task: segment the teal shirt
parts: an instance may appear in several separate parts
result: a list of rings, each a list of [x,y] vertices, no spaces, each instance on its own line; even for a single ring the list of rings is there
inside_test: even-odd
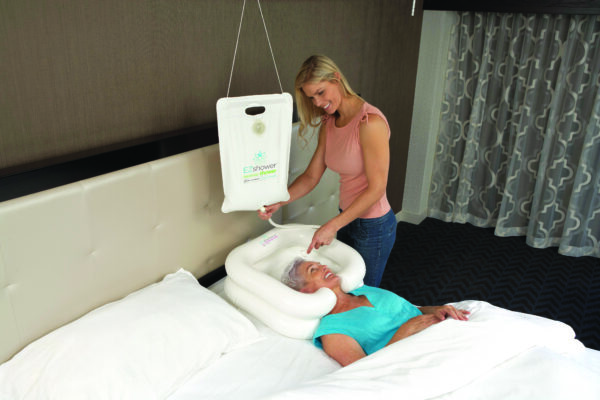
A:
[[[373,307],[363,306],[342,313],[326,315],[322,318],[318,327],[313,336],[313,341],[316,346],[322,348],[320,337],[329,334],[343,334],[351,337],[358,342],[367,355],[383,348],[390,340],[399,327],[411,318],[422,314],[418,308],[403,298],[389,291],[365,285],[349,293],[357,296],[365,295]]]

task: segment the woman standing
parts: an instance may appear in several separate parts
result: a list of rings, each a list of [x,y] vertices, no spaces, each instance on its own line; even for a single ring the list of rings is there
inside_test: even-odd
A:
[[[340,175],[340,214],[326,222],[315,232],[307,252],[331,243],[335,237],[354,248],[360,253],[366,264],[365,284],[378,287],[395,240],[396,230],[396,220],[386,195],[389,166],[389,144],[390,130],[386,119],[382,112],[365,101],[353,91],[342,73],[333,61],[326,56],[317,55],[309,57],[302,65],[295,80],[295,94],[300,123],[300,136],[306,126],[320,126],[317,148],[306,170],[288,188],[290,200],[265,206],[265,212],[258,211],[261,219],[267,219],[282,206],[306,195],[318,184],[327,167]]]

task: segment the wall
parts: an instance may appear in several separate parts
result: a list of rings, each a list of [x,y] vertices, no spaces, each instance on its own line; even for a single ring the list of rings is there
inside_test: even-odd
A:
[[[402,211],[396,215],[398,220],[417,224],[426,217],[428,197],[440,116],[440,109],[445,81],[445,72],[450,33],[456,15],[452,12],[440,11],[425,11],[423,18],[413,116],[412,121]]]
[[[50,3],[40,0],[0,0],[0,146],[0,178],[40,168],[163,138],[185,128],[216,122],[215,102],[226,95],[243,0],[105,0],[100,2],[88,0],[65,0]],[[337,62],[357,92],[384,111],[394,130],[393,147],[396,191],[390,197],[400,210],[412,104],[397,93],[406,93],[411,100],[414,92],[414,79],[403,80],[414,70],[404,58],[407,40],[418,42],[421,10],[407,22],[401,16],[410,15],[411,0],[383,0],[375,2],[360,0],[263,0],[261,4],[284,91],[293,92],[293,81],[298,67],[305,58],[314,53],[327,54]],[[280,91],[256,1],[247,1],[230,94],[236,96]],[[416,30],[417,35],[406,34],[408,28]]]
[[[243,1],[185,0],[109,0],[100,2],[72,0],[50,3],[39,0],[1,0],[0,6],[0,85],[3,89],[0,93],[0,150],[0,169],[120,143],[126,143],[169,131],[216,121],[215,104],[217,99],[226,95]],[[352,57],[343,54],[342,41],[350,40],[360,55],[371,38],[368,34],[360,35],[364,29],[374,34],[376,30],[366,25],[374,23],[361,1],[350,1],[347,7],[341,7],[341,1],[331,1],[317,14],[313,2],[263,1],[263,12],[267,20],[284,90],[291,91],[295,71],[303,59],[314,51],[326,52],[348,70],[349,78],[360,88],[364,83],[361,69],[352,67]],[[248,1],[231,89],[231,96],[276,92],[280,91],[256,1]],[[323,22],[335,13],[342,23],[359,27],[342,35],[337,27]]]

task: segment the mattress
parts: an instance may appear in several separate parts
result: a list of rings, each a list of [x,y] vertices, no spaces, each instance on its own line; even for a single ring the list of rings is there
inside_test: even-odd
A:
[[[340,398],[362,398],[376,394],[381,398],[456,400],[461,399],[571,399],[600,399],[600,351],[585,348],[575,339],[557,338],[565,333],[559,332],[554,340],[551,333],[546,334],[544,324],[551,321],[537,317],[506,311],[510,318],[516,316],[517,322],[541,324],[538,331],[532,332],[529,344],[524,341],[521,349],[513,349],[514,344],[502,349],[502,331],[495,339],[491,336],[473,345],[473,351],[457,356],[453,351],[454,342],[448,337],[449,348],[431,353],[418,349],[419,338],[411,342],[405,339],[403,354],[407,357],[403,363],[394,362],[399,354],[384,349],[346,368],[342,368],[308,340],[294,339],[281,336],[250,315],[245,314],[259,329],[264,339],[223,356],[208,368],[196,374],[170,396],[168,400],[201,399],[287,399],[321,398],[329,400]],[[224,298],[223,280],[209,288]],[[452,371],[444,371],[441,366],[449,357]],[[526,333],[506,331],[506,335],[529,336]],[[507,355],[506,348],[515,353]],[[442,356],[443,363],[435,361]],[[539,341],[543,345],[530,345]]]

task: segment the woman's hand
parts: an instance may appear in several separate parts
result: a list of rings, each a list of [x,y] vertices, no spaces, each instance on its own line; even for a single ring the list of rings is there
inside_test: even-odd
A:
[[[434,315],[441,320],[445,320],[447,316],[457,320],[464,321],[468,320],[469,311],[458,309],[450,305],[445,305],[443,306],[430,306],[420,307],[420,309],[423,314]]]
[[[330,221],[320,227],[314,234],[311,242],[307,250],[308,255],[313,249],[318,249],[322,246],[331,244],[331,243],[335,237],[337,230],[331,221]]]
[[[258,210],[258,216],[263,220],[269,220],[275,212],[281,208],[282,204],[282,202],[278,202],[270,205],[264,206],[265,211],[263,212],[262,210]]]

